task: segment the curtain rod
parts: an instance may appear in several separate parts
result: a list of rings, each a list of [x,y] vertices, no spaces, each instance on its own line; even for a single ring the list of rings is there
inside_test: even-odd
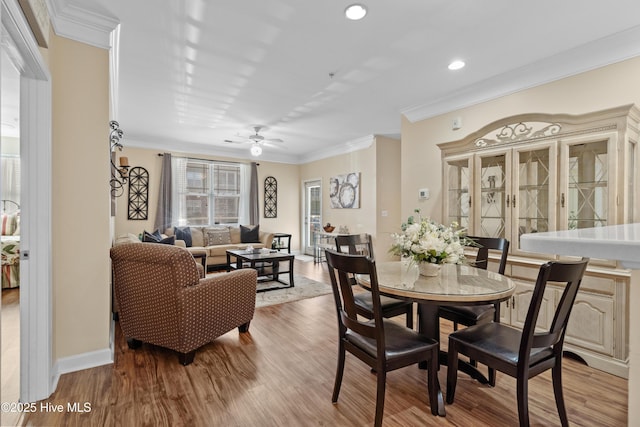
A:
[[[190,157],[186,156],[182,156],[174,155],[172,153],[172,157],[188,159],[189,160],[203,161],[207,161],[211,162],[212,161],[216,161],[228,163],[231,163],[240,164],[244,162],[225,161],[219,160],[215,160],[199,158]],[[158,153],[157,155],[161,157],[164,156],[164,153]],[[256,165],[258,166],[261,164],[256,162]],[[252,163],[254,162],[250,162],[248,163]]]

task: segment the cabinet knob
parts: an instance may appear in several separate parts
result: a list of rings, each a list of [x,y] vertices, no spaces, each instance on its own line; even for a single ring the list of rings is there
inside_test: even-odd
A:
[[[510,199],[509,195],[506,195],[506,207],[508,208],[510,205]]]
[[[514,194],[512,197],[512,207],[515,208],[516,206],[516,197]]]
[[[564,208],[565,206],[565,194],[563,193],[561,193],[561,207]]]

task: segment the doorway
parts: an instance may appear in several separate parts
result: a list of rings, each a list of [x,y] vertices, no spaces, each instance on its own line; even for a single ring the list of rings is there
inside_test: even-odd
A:
[[[314,250],[315,232],[321,230],[322,218],[322,189],[320,180],[304,181],[304,194],[303,198],[304,208],[304,217],[302,234],[303,238],[302,246],[305,254],[313,256]]]
[[[51,77],[38,46],[17,0],[1,0],[0,20],[2,48],[19,75],[19,97],[20,167],[21,171],[20,188],[20,252],[19,269],[20,273],[19,312],[20,336],[19,402],[34,402],[48,397],[55,386],[52,374],[52,295],[51,222],[51,183],[52,179],[51,120]],[[3,403],[8,401],[1,395]]]
[[[0,131],[0,210],[2,214],[2,298],[0,302],[1,327],[0,348],[2,356],[0,363],[1,372],[2,402],[19,402],[20,398],[20,271],[20,200],[20,125],[19,121],[20,107],[20,75],[3,44],[0,48],[0,120],[1,124]],[[19,418],[19,414],[3,411],[0,415],[0,425],[15,425]]]

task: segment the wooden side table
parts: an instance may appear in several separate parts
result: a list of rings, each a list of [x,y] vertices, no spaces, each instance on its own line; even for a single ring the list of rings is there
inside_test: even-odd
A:
[[[286,248],[288,253],[291,253],[290,247],[291,245],[291,234],[283,233],[274,233],[274,237],[272,245],[272,249],[275,249],[279,251]],[[282,239],[286,239],[286,246],[282,243]]]

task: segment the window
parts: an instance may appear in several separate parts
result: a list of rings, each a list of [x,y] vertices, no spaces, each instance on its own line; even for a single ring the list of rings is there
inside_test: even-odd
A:
[[[248,185],[249,166],[241,164],[179,158],[173,158],[172,162],[174,196],[174,218],[178,225],[200,226],[216,224],[233,224],[246,223],[243,212],[244,208],[243,194],[248,198],[248,191],[243,191],[244,182]]]

